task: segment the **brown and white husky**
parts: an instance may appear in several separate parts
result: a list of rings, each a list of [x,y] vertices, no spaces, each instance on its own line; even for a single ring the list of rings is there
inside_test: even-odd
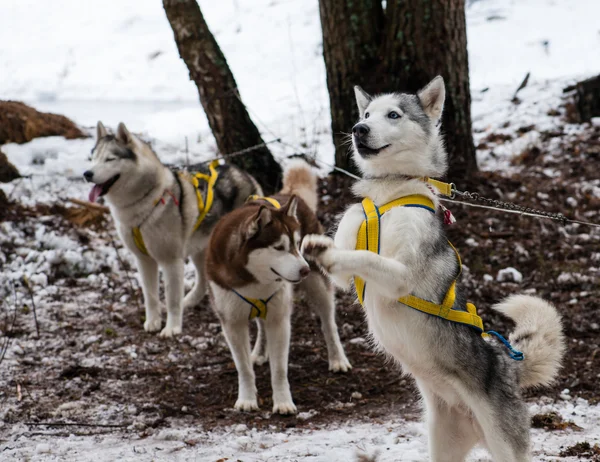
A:
[[[317,177],[304,161],[293,161],[285,171],[282,191],[269,198],[254,197],[245,205],[224,216],[214,228],[207,248],[206,273],[213,307],[220,320],[226,340],[231,350],[238,373],[238,398],[235,404],[236,409],[246,411],[258,410],[257,393],[253,364],[269,360],[273,395],[273,412],[283,414],[296,413],[296,407],[292,399],[287,375],[290,338],[293,284],[298,284],[319,316],[328,351],[329,370],[345,372],[351,368],[340,341],[335,320],[334,288],[315,266],[310,266],[298,251],[301,240],[307,234],[323,232],[316,215],[317,201]],[[250,348],[249,319],[258,319],[258,336],[252,353]],[[266,335],[266,352],[262,355],[263,341],[263,330]]]

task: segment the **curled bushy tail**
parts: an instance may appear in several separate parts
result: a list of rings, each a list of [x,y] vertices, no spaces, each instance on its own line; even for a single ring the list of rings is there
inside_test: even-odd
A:
[[[524,359],[521,365],[521,372],[520,387],[525,388],[549,385],[553,382],[560,368],[565,349],[565,341],[560,316],[554,306],[538,297],[523,295],[513,295],[493,307],[497,311],[514,320],[516,324],[515,330],[510,334],[509,339],[513,347],[524,353]]]
[[[318,196],[317,193],[317,175],[313,171],[311,166],[303,160],[299,159],[295,159],[290,162],[284,170],[283,179],[283,187],[280,194],[294,194],[300,197],[309,207],[313,212],[317,211]]]

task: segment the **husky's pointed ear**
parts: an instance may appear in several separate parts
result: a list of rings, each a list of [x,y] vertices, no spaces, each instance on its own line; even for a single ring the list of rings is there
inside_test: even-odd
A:
[[[359,112],[360,117],[363,118],[365,111],[372,99],[372,97],[367,93],[358,85],[354,87],[356,100]]]
[[[426,114],[435,122],[439,120],[442,114],[445,98],[445,87],[443,78],[441,76],[437,76],[425,87],[421,90],[417,94],[420,101]]]
[[[265,206],[261,206],[258,211],[249,221],[247,225],[245,234],[247,240],[257,235],[267,224],[271,222],[272,218],[271,211]]]
[[[298,198],[296,195],[292,195],[286,206],[284,210],[286,215],[295,218],[297,218],[297,214]]]
[[[123,122],[120,122],[117,129],[117,139],[123,143],[128,144],[132,143],[133,139],[132,135]]]
[[[98,140],[106,136],[107,136],[108,133],[105,127],[101,121],[98,121],[97,126],[97,140]]]

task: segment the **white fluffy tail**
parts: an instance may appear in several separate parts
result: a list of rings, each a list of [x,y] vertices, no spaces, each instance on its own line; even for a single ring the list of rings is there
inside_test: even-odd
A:
[[[310,165],[303,160],[299,159],[295,159],[290,162],[285,169],[283,177],[283,187],[280,194],[294,194],[300,197],[309,207],[313,212],[317,211],[318,198],[317,191],[317,176],[313,171]]]
[[[497,311],[514,320],[516,324],[515,330],[510,334],[509,339],[514,348],[524,353],[521,370],[520,387],[525,388],[549,385],[553,382],[560,368],[565,349],[565,342],[562,327],[561,318],[554,306],[538,297],[523,295],[513,295],[493,307]]]

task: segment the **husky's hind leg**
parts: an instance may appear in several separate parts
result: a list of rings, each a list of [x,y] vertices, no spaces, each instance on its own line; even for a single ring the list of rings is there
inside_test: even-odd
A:
[[[530,451],[530,419],[527,407],[520,397],[515,395],[507,390],[501,391],[492,386],[492,390],[484,395],[476,396],[472,394],[470,399],[466,401],[470,407],[483,433],[484,443],[491,455],[494,462],[527,462],[531,460]]]
[[[196,277],[194,285],[192,289],[185,297],[183,301],[183,309],[186,310],[192,308],[200,303],[206,293],[206,281],[204,264],[205,260],[205,252],[200,252],[190,256],[196,270]]]
[[[431,462],[463,462],[470,451],[477,442],[479,437],[474,428],[472,417],[456,408],[451,407],[432,392],[420,384],[419,388],[422,394],[426,410],[426,419],[429,431],[429,449]]]
[[[183,259],[177,259],[163,265],[165,280],[166,291],[167,319],[166,325],[160,333],[160,337],[169,337],[180,334],[182,330],[182,320],[183,312],[182,308],[184,269],[184,263]]]
[[[266,347],[266,343],[264,329],[264,321],[258,318],[256,319],[257,333],[256,339],[251,355],[252,363],[261,366],[268,361],[268,351]]]
[[[321,323],[321,328],[327,345],[329,365],[329,370],[336,372],[348,372],[352,367],[346,356],[340,340],[337,325],[335,319],[335,305],[333,287],[323,276],[314,270],[301,284],[301,288],[304,292],[307,299],[312,309],[319,315]]]
[[[159,298],[159,275],[158,264],[152,258],[144,256],[137,259],[137,266],[140,273],[145,307],[145,316],[144,329],[148,332],[155,332],[160,330],[162,322],[161,317],[161,306]]]

